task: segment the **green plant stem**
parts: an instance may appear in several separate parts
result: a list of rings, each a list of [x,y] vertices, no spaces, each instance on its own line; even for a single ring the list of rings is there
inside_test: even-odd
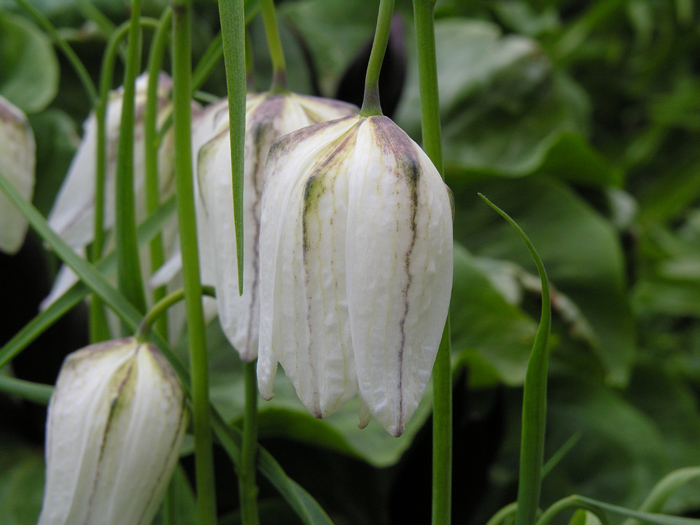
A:
[[[135,200],[134,193],[134,141],[136,78],[140,69],[141,47],[141,0],[133,0],[128,40],[127,58],[123,88],[122,108],[116,167],[115,194],[115,225],[114,225],[118,264],[118,287],[127,299],[141,312],[145,312],[146,306],[145,293],[142,278],[136,236]],[[123,324],[122,331],[126,334],[129,330]]]
[[[127,34],[130,28],[130,23],[126,22],[112,32],[108,41],[101,66],[100,83],[100,90],[95,109],[96,133],[95,197],[94,214],[93,239],[90,249],[89,260],[94,264],[102,258],[105,238],[104,226],[107,146],[107,112],[109,101],[109,93],[112,85],[114,65],[120,42]],[[90,305],[90,338],[92,344],[111,338],[103,302],[95,293],[91,298]]]
[[[236,240],[239,284],[239,293],[243,292],[243,263],[244,259],[243,224],[243,196],[244,188],[243,183],[244,163],[246,87],[245,40],[245,17],[243,0],[219,1],[219,10],[229,106],[229,132],[231,148],[231,156],[234,220]]]
[[[86,68],[76,54],[64,39],[60,36],[58,32],[51,22],[32,6],[29,0],[16,0],[34,19],[47,33],[58,47],[64,54],[75,71],[93,105],[97,99],[97,90]]]
[[[171,307],[175,304],[185,299],[185,289],[181,288],[169,294],[160,300],[151,308],[143,319],[135,335],[137,339],[144,341],[148,340],[149,334],[152,327],[167,311]],[[214,287],[210,286],[202,286],[202,295],[206,295],[212,297],[216,296]]]
[[[502,508],[493,515],[485,525],[499,525],[512,516],[516,513],[517,507],[517,503],[513,503],[509,504]]]
[[[255,362],[243,362],[243,368],[245,395],[245,403],[243,427],[243,438],[241,452],[241,459],[237,469],[239,484],[242,523],[249,525],[259,525],[259,517],[257,499],[258,491],[256,483],[256,471],[258,424],[257,399],[258,394],[256,364]]]
[[[534,246],[524,232],[510,216],[482,195],[478,195],[508,222],[517,232],[527,247],[536,265],[542,286],[542,298],[541,319],[529,360],[523,390],[522,424],[520,458],[520,466],[517,503],[516,525],[534,525],[536,518],[539,504],[543,466],[546,418],[547,379],[549,350],[549,339],[551,328],[551,301],[547,276],[542,262]]]
[[[171,8],[166,8],[162,15],[151,45],[148,66],[148,81],[146,103],[144,114],[144,163],[146,208],[149,215],[155,212],[160,207],[160,188],[158,158],[158,152],[161,141],[158,134],[157,123],[159,104],[158,90],[159,86],[159,77],[165,51],[167,48],[169,32],[172,20],[172,12]],[[162,236],[160,232],[151,242],[149,248],[151,273],[155,272],[165,263],[165,256]],[[152,295],[153,302],[157,303],[167,295],[167,287],[163,285],[153,290]],[[162,316],[158,319],[156,327],[163,337],[167,337],[168,331],[167,316]]]
[[[271,93],[284,93],[288,91],[286,67],[285,59],[278,26],[276,18],[275,8],[273,0],[260,0],[262,15],[267,41],[268,47],[272,62],[273,70],[273,75],[272,84],[270,90]]]
[[[537,525],[546,525],[552,521],[559,513],[568,509],[584,509],[596,515],[602,524],[603,525],[609,525],[610,523],[605,512],[598,508],[589,504],[577,495],[573,495],[566,498],[561,499],[549,507],[541,516],[537,522]]]
[[[433,459],[432,524],[437,525],[448,525],[451,521],[452,471],[452,389],[451,366],[451,338],[450,319],[448,315],[433,371]],[[436,54],[433,15],[434,4],[432,0],[413,0],[416,35],[421,111],[421,124],[423,148],[439,172],[443,171]]]
[[[110,90],[112,85],[114,68],[121,41],[130,32],[131,24],[127,21],[115,29],[110,36],[102,61],[99,86],[100,88],[95,107],[96,135],[95,196],[93,236],[93,241],[90,248],[89,260],[94,264],[102,258],[105,238],[104,222],[107,152],[107,114]],[[93,295],[90,304],[90,339],[92,343],[109,339],[111,335],[108,326],[103,302],[97,295]],[[156,27],[156,23],[153,19],[141,18],[139,22],[143,27]]]
[[[389,39],[394,8],[394,0],[380,0],[379,9],[375,34],[368,65],[365,81],[365,87],[363,103],[360,113],[361,116],[366,117],[376,115],[382,115],[379,92],[379,79],[383,61]]]
[[[173,26],[172,37],[174,158],[180,239],[188,330],[192,384],[192,397],[195,443],[195,456],[198,520],[199,525],[208,525],[217,523],[211,427],[210,422],[208,364],[202,301],[202,286],[200,280],[192,165],[191,125],[191,7],[186,0],[173,3]]]

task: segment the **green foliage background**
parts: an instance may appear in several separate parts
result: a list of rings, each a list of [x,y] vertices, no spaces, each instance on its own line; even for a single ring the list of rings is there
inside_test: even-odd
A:
[[[438,0],[436,30],[446,178],[455,195],[455,272],[452,311],[455,412],[454,523],[481,524],[501,506],[515,499],[522,383],[538,320],[539,284],[527,252],[506,224],[476,197],[479,191],[509,213],[529,235],[543,259],[554,289],[554,323],[549,393],[547,458],[576,435],[577,442],[544,480],[543,506],[572,492],[635,508],[663,475],[682,466],[700,465],[700,36],[700,6],[691,0],[496,0],[492,1]],[[429,393],[400,440],[389,437],[377,423],[358,431],[356,402],[325,421],[314,420],[300,405],[289,382],[280,373],[273,402],[261,402],[260,438],[293,478],[313,494],[337,524],[391,524],[411,515],[419,523],[429,503]],[[47,214],[76,147],[89,106],[74,73],[44,35],[11,0],[0,0],[0,93],[27,112],[38,141],[35,205]],[[352,62],[372,36],[376,13],[366,0],[299,0],[278,3],[292,90],[332,97]],[[12,398],[3,399],[13,417],[0,419],[0,521],[5,524],[34,524],[40,508],[43,481],[41,439],[29,439],[16,418],[31,417],[32,409]],[[33,0],[33,4],[60,29],[96,78],[108,31],[128,16],[127,2],[94,1],[107,18],[93,20],[83,0]],[[243,390],[240,363],[215,324],[210,326],[212,399],[227,420],[241,419]],[[406,82],[394,120],[420,142],[419,102],[410,1],[400,0],[396,10],[405,23]],[[218,31],[215,2],[195,3],[195,58],[201,55]],[[235,478],[222,455],[219,468],[223,523],[236,523]],[[258,90],[268,87],[270,66],[259,19],[251,27]],[[271,488],[262,485],[262,514],[267,523],[291,523],[290,512]],[[183,471],[177,474],[179,523],[193,523],[191,488],[184,473],[192,461],[184,450]],[[699,486],[690,484],[668,503],[668,512],[700,513]],[[202,89],[218,96],[225,95],[222,64]],[[145,14],[158,16],[165,1],[145,2]]]

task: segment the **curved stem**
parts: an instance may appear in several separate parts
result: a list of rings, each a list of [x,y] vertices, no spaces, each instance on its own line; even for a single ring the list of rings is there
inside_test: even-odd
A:
[[[375,35],[371,51],[366,75],[364,97],[360,115],[364,117],[376,115],[382,115],[379,92],[379,78],[385,53],[389,38],[394,7],[394,0],[380,0],[379,10]]]
[[[260,0],[262,15],[269,51],[271,57],[273,68],[273,75],[272,84],[270,90],[271,93],[283,93],[288,91],[286,68],[286,64],[278,26],[276,18],[275,8],[273,0]]]
[[[160,317],[167,312],[167,310],[175,304],[185,299],[185,289],[181,288],[167,295],[156,303],[149,311],[143,319],[135,335],[137,339],[145,341],[148,340],[150,330]],[[210,286],[202,286],[202,295],[206,295],[212,297],[216,296],[214,287]]]
[[[34,8],[28,0],[16,0],[35,20],[48,33],[55,43],[64,54],[72,66],[81,82],[92,103],[97,100],[97,90],[86,68],[76,54],[68,44],[60,35],[56,29],[47,18]]]
[[[556,502],[547,509],[540,517],[537,521],[537,525],[547,525],[560,513],[565,510],[573,508],[576,509],[583,509],[595,514],[603,525],[609,525],[610,523],[606,513],[602,510],[594,506],[589,504],[580,497],[576,495],[572,495]]]
[[[146,208],[149,215],[155,212],[160,205],[160,192],[158,160],[158,152],[160,144],[157,127],[159,77],[164,55],[168,42],[169,31],[172,19],[172,10],[168,7],[163,13],[151,45],[148,66],[148,81],[146,101],[144,116],[144,165]],[[164,264],[165,258],[162,235],[158,233],[151,242],[149,247],[151,272],[154,272]],[[167,317],[161,316],[157,322],[157,330],[166,338],[168,333]],[[153,290],[152,295],[155,304],[166,296],[167,289],[164,285]]]
[[[508,518],[512,516],[516,513],[517,509],[517,503],[514,502],[509,504],[502,508],[493,515],[485,525],[500,525]]]
[[[452,389],[451,366],[451,338],[450,319],[448,315],[433,371],[434,404],[433,409],[433,466],[432,521],[433,525],[448,525],[451,520],[452,472]],[[440,173],[442,173],[442,156],[437,67],[433,15],[434,2],[430,0],[413,0],[416,34],[421,110],[421,123],[423,148]]]
[[[195,461],[198,515],[198,524],[211,525],[217,522],[211,427],[210,423],[208,362],[202,302],[202,286],[200,280],[192,165],[191,123],[191,8],[187,0],[173,2],[172,60],[173,68],[173,104],[174,160],[183,276],[187,317],[192,383],[193,417],[195,441]]]

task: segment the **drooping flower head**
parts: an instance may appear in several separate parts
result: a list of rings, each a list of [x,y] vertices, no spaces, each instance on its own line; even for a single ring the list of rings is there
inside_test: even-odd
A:
[[[92,345],[69,355],[63,365],[49,407],[46,444],[46,480],[43,506],[38,525],[120,525],[125,524],[146,525],[152,522],[177,461],[188,420],[183,389],[169,364],[154,346],[128,338]]]
[[[33,193],[35,178],[35,143],[33,133],[25,115],[16,107],[0,95],[0,171],[15,187],[25,199],[31,201]],[[8,199],[3,192],[0,192],[0,244],[0,250],[9,254],[14,254],[19,250],[24,240],[28,226],[25,218]]]
[[[357,113],[355,106],[337,101],[288,93],[282,94],[261,93],[247,98],[244,173],[244,279],[243,294],[239,295],[235,230],[234,223],[228,110],[219,110],[214,137],[200,150],[198,164],[198,181],[204,212],[197,220],[206,223],[211,253],[201,255],[214,261],[219,319],[225,333],[244,361],[253,361],[257,356],[259,320],[259,243],[261,204],[265,160],[272,143],[281,136],[309,125]]]
[[[272,147],[267,162],[261,226],[261,313],[258,376],[261,395],[270,399],[278,361],[294,385],[302,402],[315,417],[327,417],[357,393],[362,400],[361,427],[373,416],[394,436],[400,435],[426,390],[448,311],[452,278],[452,216],[449,191],[424,151],[386,116],[359,117],[355,116],[308,127],[279,139]]]

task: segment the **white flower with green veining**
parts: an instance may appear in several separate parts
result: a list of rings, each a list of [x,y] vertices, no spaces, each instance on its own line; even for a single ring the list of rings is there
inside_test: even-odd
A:
[[[178,459],[188,419],[182,386],[169,364],[154,346],[128,338],[91,345],[69,355],[63,365],[49,407],[46,443],[46,480],[43,504],[39,525],[97,525],[150,524],[157,510]]]
[[[449,190],[424,152],[391,120],[382,116],[362,117],[354,116],[309,127],[283,137],[272,146],[266,167],[260,239],[261,281],[261,312],[258,378],[262,397],[271,398],[277,362],[281,363],[304,405],[316,417],[327,417],[339,408],[357,393],[363,402],[359,425],[365,426],[373,415],[393,436],[401,435],[427,387],[447,315],[452,281],[452,211]]]
[[[198,158],[198,184],[204,212],[197,217],[208,231],[203,240],[203,245],[209,245],[210,253],[202,253],[203,266],[213,259],[219,319],[225,333],[244,361],[253,361],[257,356],[259,320],[259,243],[260,219],[265,160],[272,143],[281,136],[309,125],[357,113],[357,107],[339,101],[292,94],[261,93],[247,97],[244,172],[244,279],[243,294],[239,296],[236,243],[234,223],[228,111],[220,110],[213,138],[201,148]]]
[[[16,107],[0,95],[0,171],[19,192],[25,200],[31,201],[33,193],[35,178],[35,143],[33,133],[25,115]],[[11,254],[16,253],[21,247],[25,237],[28,224],[24,217],[7,198],[4,193],[0,191],[0,251]]]

